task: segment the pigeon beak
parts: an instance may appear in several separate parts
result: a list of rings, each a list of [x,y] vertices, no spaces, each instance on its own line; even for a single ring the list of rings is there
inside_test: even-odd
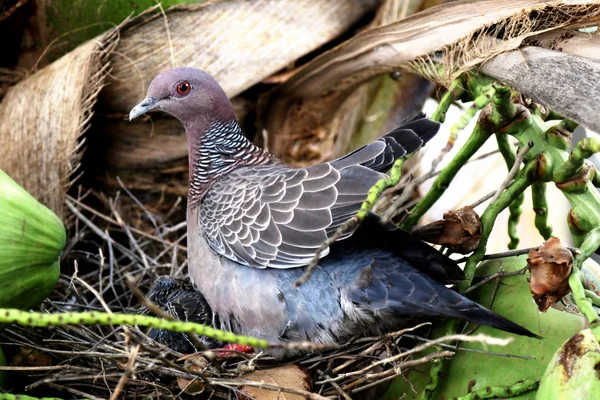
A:
[[[130,111],[129,118],[130,121],[150,111],[156,107],[158,100],[152,97],[148,97],[141,102],[137,105]]]

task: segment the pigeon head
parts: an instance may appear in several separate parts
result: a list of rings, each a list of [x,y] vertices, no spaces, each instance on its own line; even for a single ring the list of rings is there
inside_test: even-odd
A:
[[[227,96],[216,80],[207,73],[199,69],[188,67],[168,69],[158,74],[150,84],[146,98],[132,109],[129,115],[130,120],[154,110],[159,110],[167,113],[175,117],[186,127],[199,123],[204,127],[214,120],[221,122],[228,122],[234,119],[233,109]]]

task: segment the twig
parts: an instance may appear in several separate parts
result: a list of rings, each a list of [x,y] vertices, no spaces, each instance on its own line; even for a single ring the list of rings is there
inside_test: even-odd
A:
[[[330,381],[331,386],[345,399],[348,400],[352,400],[352,399],[337,383],[332,381],[331,383]],[[326,379],[331,379],[331,377],[319,369],[316,369],[316,372],[322,377]]]
[[[534,247],[511,250],[504,252],[495,253],[487,254],[481,260],[489,260],[520,256],[520,255],[527,254],[533,250],[538,250],[540,246]],[[580,249],[575,247],[565,246],[574,255],[580,254]],[[454,261],[460,263],[467,261],[469,257],[465,257]],[[514,274],[514,272],[505,273],[506,274]]]
[[[503,353],[493,352],[481,350],[462,347],[457,347],[456,345],[452,345],[444,343],[439,343],[436,345],[445,348],[451,349],[454,351],[462,351],[478,353],[493,356],[503,357],[510,358],[516,358],[526,360],[534,360],[537,358],[530,356],[525,356],[515,355],[507,353]],[[415,335],[409,334],[404,335],[409,338],[421,341],[426,342],[430,341],[430,339],[425,338]]]
[[[115,400],[118,399],[125,386],[125,385],[134,371],[135,363],[139,350],[139,345],[137,345],[132,348],[127,365],[126,364],[125,370],[116,387],[111,397],[111,400]]]
[[[229,388],[236,386],[236,387],[243,386],[250,386],[278,392],[283,392],[295,394],[305,397],[310,400],[331,400],[327,398],[315,393],[296,388],[267,383],[241,379],[228,380],[224,379],[214,378],[210,380],[212,385],[218,385]]]
[[[475,284],[471,286],[462,293],[465,294],[497,278],[502,277],[518,275],[524,275],[529,268],[530,267],[526,266],[521,269],[516,271],[508,272],[501,269],[497,272],[483,279]]]
[[[456,334],[454,335],[450,335],[427,342],[404,352],[373,363],[366,367],[360,370],[338,375],[333,381],[338,381],[347,377],[361,375],[376,367],[397,361],[402,358],[422,351],[439,343],[442,343],[450,341],[458,341],[481,342],[490,345],[497,345],[504,346],[510,343],[513,339],[509,338],[505,339],[495,338],[481,334],[474,336]],[[330,381],[320,381],[319,384],[325,383]]]
[[[534,142],[530,141],[517,155],[515,162],[511,169],[509,173],[492,198],[490,204],[494,203],[500,196],[509,185],[520,169],[520,166],[529,150],[534,147]]]

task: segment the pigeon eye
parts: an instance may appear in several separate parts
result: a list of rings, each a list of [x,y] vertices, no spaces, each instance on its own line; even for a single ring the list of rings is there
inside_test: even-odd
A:
[[[185,95],[190,92],[191,86],[188,81],[183,81],[185,82],[181,82],[177,87],[177,92],[181,95]]]

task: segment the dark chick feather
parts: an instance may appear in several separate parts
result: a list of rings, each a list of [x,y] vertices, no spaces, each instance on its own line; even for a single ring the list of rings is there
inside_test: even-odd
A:
[[[214,79],[204,72],[187,67],[162,72],[151,85],[146,99],[131,111],[132,119],[152,109],[160,109],[177,117],[186,128],[190,147],[190,188],[188,206],[188,248],[190,276],[209,304],[221,328],[274,340],[306,339],[327,343],[341,340],[355,334],[380,332],[401,326],[409,317],[438,316],[464,319],[523,335],[536,336],[530,332],[444,286],[464,279],[464,274],[455,262],[393,225],[385,225],[373,214],[356,230],[347,232],[342,239],[321,253],[322,258],[311,279],[297,290],[291,284],[301,276],[303,269],[312,259],[316,251],[344,222],[358,211],[369,190],[399,158],[415,152],[437,133],[440,125],[420,114],[372,143],[336,160],[303,168],[292,168],[246,140],[234,119],[230,101]],[[191,91],[183,97],[175,90],[181,82],[190,83]]]

